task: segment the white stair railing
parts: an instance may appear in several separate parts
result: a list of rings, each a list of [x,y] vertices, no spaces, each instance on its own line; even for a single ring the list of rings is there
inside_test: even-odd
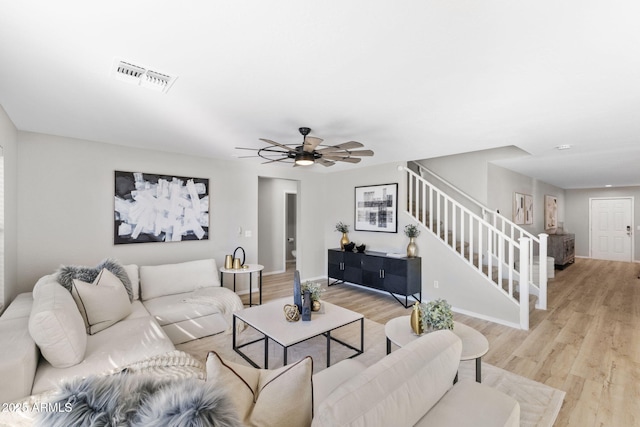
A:
[[[531,237],[523,234],[515,238],[452,198],[447,194],[408,168],[404,167],[408,178],[408,201],[407,211],[415,220],[440,239],[501,292],[520,308],[520,325],[522,329],[528,329],[530,280],[521,280],[521,277],[531,277],[530,270],[532,264]],[[518,272],[515,268],[516,260],[521,268]],[[546,268],[542,276],[546,285]]]
[[[516,241],[524,237],[528,239],[529,251],[527,275],[529,284],[530,292],[538,297],[535,308],[546,310],[547,306],[547,240],[548,236],[545,232],[536,236],[511,221],[499,213],[492,210],[465,193],[443,178],[416,162],[411,162],[419,169],[420,175],[406,168],[416,176],[425,181],[424,175],[428,174],[456,193],[483,218],[504,235]],[[499,251],[509,250],[501,245],[499,240],[494,235],[494,240],[490,242],[492,250],[488,252],[493,258],[497,263]],[[518,271],[512,271],[519,282],[523,272],[521,266]],[[408,195],[416,195],[411,190]],[[434,184],[428,184],[435,188]]]

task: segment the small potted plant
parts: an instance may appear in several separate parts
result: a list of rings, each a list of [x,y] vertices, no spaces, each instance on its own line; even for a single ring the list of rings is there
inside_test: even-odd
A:
[[[335,226],[335,230],[342,233],[342,237],[340,241],[340,246],[343,251],[344,249],[344,245],[348,244],[349,243],[349,239],[347,234],[349,231],[349,225],[346,224],[341,221],[339,221]]]
[[[405,235],[410,239],[409,243],[407,247],[407,257],[412,258],[416,257],[418,249],[414,239],[419,236],[420,232],[418,225],[410,224],[405,226],[404,231]]]
[[[437,330],[448,329],[452,330],[454,326],[453,315],[450,304],[444,299],[438,299],[427,302],[429,303],[421,303],[420,306],[421,318],[423,327],[428,330]]]
[[[322,289],[321,284],[309,281],[305,281],[307,282],[303,283],[301,289],[302,293],[309,292],[312,303],[312,311],[319,311],[321,306],[320,302],[320,298],[323,291],[324,293],[324,289]]]

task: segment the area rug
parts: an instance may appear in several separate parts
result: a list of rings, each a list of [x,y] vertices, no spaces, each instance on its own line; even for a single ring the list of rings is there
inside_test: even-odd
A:
[[[521,427],[552,427],[564,399],[565,392],[512,373],[483,362],[482,367],[483,384],[497,389],[513,397],[520,403],[521,415]],[[232,349],[232,335],[223,333],[178,345],[177,349],[190,353],[197,359],[204,361],[209,351],[215,351],[225,359],[248,365],[246,361]],[[384,325],[365,319],[364,325],[365,333],[365,352],[356,358],[368,367],[386,355],[386,338],[384,332]],[[324,337],[317,337],[291,347],[288,351],[289,364],[310,354],[313,359],[314,373],[326,368],[326,350],[327,342]],[[358,322],[333,331],[331,335],[357,348],[360,344],[360,328]],[[244,348],[243,351],[250,356],[252,360],[262,367],[264,363],[264,341],[260,341]],[[269,365],[270,369],[282,366],[283,348],[270,340],[268,352]],[[335,342],[331,342],[331,365],[353,355],[354,351]],[[459,374],[460,379],[475,379],[475,361],[461,362]],[[238,335],[238,342],[249,342],[262,337],[262,334],[248,327]]]

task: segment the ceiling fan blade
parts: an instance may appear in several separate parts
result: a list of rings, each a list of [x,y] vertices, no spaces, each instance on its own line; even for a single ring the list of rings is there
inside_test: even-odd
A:
[[[317,151],[318,153],[322,153],[332,151],[350,150],[351,149],[364,147],[365,146],[361,143],[354,141],[350,141],[344,143],[329,147],[318,150]]]
[[[361,150],[357,151],[350,151],[349,154],[351,156],[373,156],[374,154],[375,153],[371,150]]]
[[[318,163],[326,167],[332,166],[336,163],[333,161],[328,160],[321,158],[317,159],[316,158],[316,163]]]
[[[316,147],[323,141],[323,139],[314,137],[311,137],[307,136],[304,141],[303,148],[304,151],[309,152],[313,152]]]
[[[288,150],[286,151],[290,151],[294,152],[295,150],[295,149],[271,140],[260,138],[259,139],[259,140],[282,148]]]
[[[346,162],[353,163],[358,163],[362,160],[361,158],[357,158],[345,157],[345,158],[338,159],[336,160]]]
[[[235,149],[252,150],[257,151],[261,150],[258,148],[253,148],[239,147],[235,147]]]

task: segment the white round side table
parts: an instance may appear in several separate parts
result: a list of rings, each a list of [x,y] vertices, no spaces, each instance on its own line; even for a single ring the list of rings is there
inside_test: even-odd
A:
[[[462,351],[460,361],[476,359],[476,381],[481,383],[481,358],[488,352],[489,344],[485,336],[476,330],[464,324],[458,322],[454,322],[454,328],[452,332],[456,334],[462,341]],[[385,330],[387,349],[387,354],[391,353],[391,343],[401,347],[418,338],[419,336],[414,334],[410,325],[410,316],[402,316],[389,320],[385,326]]]
[[[249,306],[253,306],[252,299],[252,273],[259,272],[259,304],[262,305],[262,272],[265,266],[258,264],[244,264],[248,267],[237,269],[228,269],[223,267],[219,268],[220,274],[220,282],[223,287],[223,274],[225,273],[233,275],[233,291],[236,292],[236,275],[241,274],[249,274]]]

